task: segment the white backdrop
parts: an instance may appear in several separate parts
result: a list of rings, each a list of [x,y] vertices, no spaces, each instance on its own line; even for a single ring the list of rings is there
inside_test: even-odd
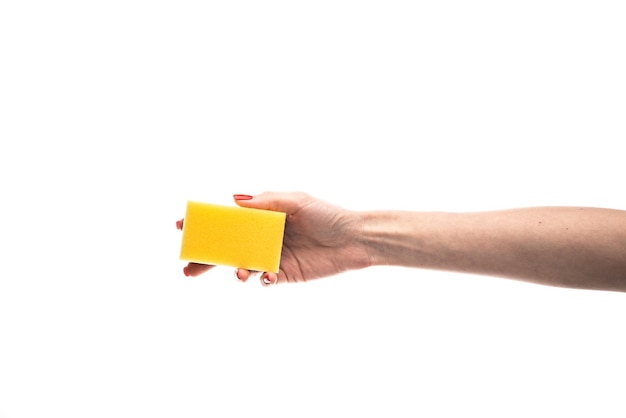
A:
[[[178,254],[180,236],[175,227],[188,199],[230,204],[232,193],[302,190],[347,208],[465,211],[540,205],[583,205],[626,209],[624,153],[626,102],[626,12],[620,2],[528,1],[524,2],[276,1],[159,1],[9,1],[0,2],[0,156],[2,261],[0,265],[0,417],[143,417],[338,416],[623,417],[626,367],[624,328],[626,296],[618,293],[565,290],[479,276],[379,267],[301,285],[262,288],[257,282],[238,283],[229,268],[218,268],[199,278],[184,278]]]

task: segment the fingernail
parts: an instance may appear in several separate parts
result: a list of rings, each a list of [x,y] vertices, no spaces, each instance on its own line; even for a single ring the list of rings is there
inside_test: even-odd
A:
[[[269,276],[268,274],[264,274],[263,277],[263,283],[268,284],[268,285],[272,283],[270,279],[269,280]]]
[[[243,194],[235,194],[233,196],[235,200],[251,200],[253,197],[254,196]]]
[[[238,274],[239,270],[240,269],[236,269],[234,272],[234,274],[237,280],[240,282],[242,281]]]
[[[181,219],[176,222],[176,226],[178,230],[182,230],[183,226],[183,220]]]
[[[191,276],[190,275],[189,270],[188,272],[188,267],[184,267],[183,270],[184,275],[187,277]]]

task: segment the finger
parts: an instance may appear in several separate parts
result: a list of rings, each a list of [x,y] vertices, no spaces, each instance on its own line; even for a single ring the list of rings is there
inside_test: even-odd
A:
[[[184,219],[182,219],[177,221],[176,222],[176,227],[178,230],[182,230],[183,228]]]
[[[278,283],[278,276],[276,273],[268,272],[267,272],[262,274],[260,279],[263,286],[269,286],[274,285]]]
[[[202,274],[211,269],[215,266],[197,263],[189,263],[183,270],[184,275],[188,277],[195,277]]]
[[[244,283],[249,279],[251,275],[250,271],[246,269],[239,268],[235,270],[235,275],[238,280]]]
[[[233,196],[237,205],[244,207],[246,207],[284,212],[289,214],[297,211],[297,210],[313,200],[313,198],[305,193],[299,192],[284,193],[272,192],[265,192],[255,196],[245,195],[241,195],[237,194]]]

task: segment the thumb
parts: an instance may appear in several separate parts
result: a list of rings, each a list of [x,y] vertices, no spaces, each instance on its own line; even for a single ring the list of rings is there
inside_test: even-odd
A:
[[[233,196],[236,204],[242,207],[261,209],[283,212],[289,214],[293,214],[299,209],[305,206],[314,199],[305,193],[299,192],[265,192],[254,196],[236,194]]]

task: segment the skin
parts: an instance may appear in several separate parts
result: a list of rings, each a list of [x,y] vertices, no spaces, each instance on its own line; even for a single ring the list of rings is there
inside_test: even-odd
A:
[[[350,211],[325,202],[303,193],[281,193],[267,192],[254,196],[236,195],[235,201],[239,206],[286,212],[287,219],[279,273],[262,273],[260,280],[266,286],[279,283],[300,282],[335,275],[345,271],[384,265],[390,265],[486,275],[521,280],[550,286],[615,291],[626,291],[626,211],[583,207],[536,207],[484,212],[461,213],[392,211]],[[198,276],[213,266],[190,263],[186,269],[189,276]],[[251,277],[251,271],[237,268],[236,275],[243,283]]]

